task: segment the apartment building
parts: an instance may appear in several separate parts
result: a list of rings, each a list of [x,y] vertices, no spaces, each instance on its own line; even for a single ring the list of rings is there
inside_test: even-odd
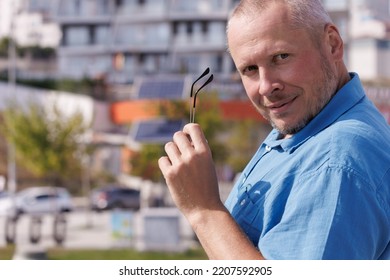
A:
[[[351,8],[352,14],[350,23],[350,30],[352,39],[349,51],[350,62],[349,67],[354,71],[358,71],[363,79],[370,80],[381,80],[390,78],[390,1],[386,0],[366,1],[368,0],[356,0],[351,2]]]
[[[106,76],[110,82],[119,83],[132,83],[135,77],[140,75],[162,73],[201,73],[206,67],[210,67],[214,73],[227,76],[232,73],[233,65],[226,51],[225,28],[227,17],[236,1],[230,0],[200,0],[194,1],[172,0],[92,0],[86,1],[74,0],[60,1],[56,20],[61,27],[63,38],[58,54],[61,75],[71,77],[80,77],[84,76],[93,77]]]
[[[10,31],[11,10],[15,15],[14,36],[26,45],[36,43],[53,46],[60,44],[58,51],[59,69],[58,76],[75,78],[88,77],[105,77],[111,83],[131,84],[136,76],[159,73],[200,73],[208,66],[220,77],[229,77],[235,70],[226,50],[225,25],[229,13],[238,0],[80,0],[1,0],[0,5],[0,36],[7,36]],[[390,77],[390,67],[387,62],[390,55],[390,0],[323,0],[325,6],[338,26],[347,46],[345,60],[351,70],[361,73],[361,77],[368,80]],[[52,24],[57,25],[58,30]]]

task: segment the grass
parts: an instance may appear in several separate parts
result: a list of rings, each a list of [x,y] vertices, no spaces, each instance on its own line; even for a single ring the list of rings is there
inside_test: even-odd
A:
[[[0,260],[8,260],[12,259],[14,252],[14,246],[10,245],[9,245],[5,247],[0,247]]]
[[[91,250],[80,249],[78,250],[74,249],[52,248],[48,250],[47,255],[49,260],[200,260],[207,259],[207,256],[202,248],[189,250],[182,253],[153,252],[140,252],[130,249]],[[14,246],[8,246],[0,249],[0,260],[8,260],[12,259],[14,252]]]
[[[194,249],[181,253],[153,252],[139,252],[134,250],[128,249],[95,250],[80,250],[58,249],[50,249],[48,252],[48,259],[55,260],[194,260],[207,259],[207,257],[203,250],[204,249]]]

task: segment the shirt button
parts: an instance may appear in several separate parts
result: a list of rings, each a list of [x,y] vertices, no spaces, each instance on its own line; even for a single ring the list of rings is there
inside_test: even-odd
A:
[[[243,199],[240,204],[242,207],[245,203],[246,201],[247,200]]]
[[[267,145],[265,148],[266,151],[269,152],[273,149],[271,147]]]

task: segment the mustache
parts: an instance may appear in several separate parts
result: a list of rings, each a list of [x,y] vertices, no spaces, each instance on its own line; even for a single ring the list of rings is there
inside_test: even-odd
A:
[[[298,96],[299,96],[299,93],[287,93],[279,92],[273,94],[269,96],[264,97],[259,100],[259,104],[263,107],[268,108],[275,108],[280,107],[287,103],[291,102],[293,100]]]

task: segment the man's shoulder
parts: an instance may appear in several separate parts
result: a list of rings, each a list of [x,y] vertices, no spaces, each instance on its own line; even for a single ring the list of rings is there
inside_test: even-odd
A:
[[[337,167],[348,168],[364,176],[369,176],[375,172],[377,175],[386,173],[390,168],[390,130],[389,125],[378,122],[374,122],[370,120],[370,116],[365,117],[360,116],[359,118],[342,118],[323,131],[324,137],[320,137],[328,149],[329,155],[329,165]]]
[[[329,140],[335,144],[345,144],[347,148],[366,148],[376,146],[386,146],[390,147],[390,126],[386,122],[379,112],[368,110],[360,110],[357,107],[357,110],[353,110],[349,113],[342,116],[325,130],[324,133],[328,134]]]

